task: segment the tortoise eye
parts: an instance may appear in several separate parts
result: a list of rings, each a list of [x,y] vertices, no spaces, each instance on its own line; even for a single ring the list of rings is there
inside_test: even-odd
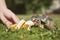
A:
[[[34,23],[36,20],[33,20]]]

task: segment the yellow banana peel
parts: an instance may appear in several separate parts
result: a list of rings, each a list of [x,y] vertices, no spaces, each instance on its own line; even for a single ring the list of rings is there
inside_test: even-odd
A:
[[[30,26],[28,24],[24,24],[21,26],[22,29],[26,29]]]
[[[21,27],[21,29],[27,29],[29,25],[27,24],[23,24]],[[18,29],[17,28],[16,25],[17,27],[17,24],[13,24],[12,26],[11,24],[11,29],[14,30]]]
[[[17,29],[16,25],[17,27],[17,24],[13,24],[12,26],[11,24],[11,29],[14,30],[16,30]]]

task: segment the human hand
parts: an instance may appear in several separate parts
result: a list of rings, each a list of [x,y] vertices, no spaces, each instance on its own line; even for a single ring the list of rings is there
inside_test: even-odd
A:
[[[0,18],[5,25],[6,25],[9,29],[12,24],[16,24],[20,21],[18,17],[10,10],[8,9],[3,9],[5,10],[0,10]]]

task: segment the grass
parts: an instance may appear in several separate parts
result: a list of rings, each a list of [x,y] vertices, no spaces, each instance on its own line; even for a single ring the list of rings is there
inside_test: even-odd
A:
[[[53,15],[49,16],[52,17],[54,21],[55,25],[55,27],[58,29],[56,31],[52,31],[45,28],[43,29],[37,27],[33,27],[32,26],[31,31],[24,30],[20,29],[22,30],[17,30],[15,31],[11,30],[7,32],[6,31],[6,26],[1,23],[0,24],[0,40],[60,40],[60,15]],[[23,19],[27,20],[32,16],[30,15],[17,15],[20,19],[25,18]]]

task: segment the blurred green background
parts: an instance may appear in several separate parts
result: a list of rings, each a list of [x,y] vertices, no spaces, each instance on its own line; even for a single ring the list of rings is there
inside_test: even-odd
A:
[[[58,14],[56,15],[52,14],[54,15],[49,15],[54,21],[54,26],[58,29],[54,31],[53,31],[46,29],[47,28],[42,29],[38,27],[35,27],[35,26],[31,28],[31,31],[25,30],[14,30],[16,31],[12,30],[7,31],[7,27],[1,22],[0,23],[0,40],[60,40],[60,15]],[[6,3],[9,9],[11,10],[16,14],[18,14],[16,15],[20,18],[18,19],[23,19],[28,20],[32,15],[29,14],[35,13],[39,13],[40,15],[41,11],[42,6],[43,7],[47,9],[51,6],[52,2],[53,4],[53,0],[10,0],[6,0]],[[57,2],[57,1],[58,0],[54,0],[55,3],[56,1],[57,3],[59,2],[59,1]],[[25,14],[23,15],[17,15],[19,14]],[[53,9],[55,7],[54,5]],[[29,15],[24,15],[27,14]],[[60,13],[60,10],[59,11]],[[56,11],[55,10],[55,12],[56,12]],[[59,4],[59,5],[60,5],[60,4]]]
[[[14,13],[19,14],[27,14],[36,13],[40,13],[41,11],[41,9],[42,7],[49,8],[49,7],[52,3],[53,0],[6,0],[6,3],[9,9],[11,9]]]

